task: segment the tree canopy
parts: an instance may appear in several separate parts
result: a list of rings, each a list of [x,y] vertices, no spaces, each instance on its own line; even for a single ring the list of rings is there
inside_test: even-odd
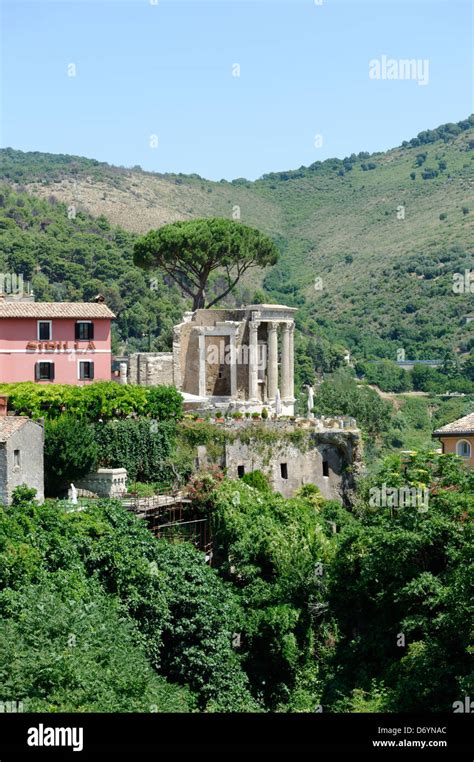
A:
[[[243,274],[251,267],[262,267],[275,264],[278,258],[277,248],[271,239],[257,230],[233,221],[220,218],[211,218],[172,223],[157,230],[152,230],[136,241],[134,248],[134,261],[136,265],[148,269],[159,267],[180,286],[183,291],[193,299],[193,309],[211,307],[231,292]],[[218,270],[223,271],[224,277],[221,290],[206,303],[206,288],[212,274]]]

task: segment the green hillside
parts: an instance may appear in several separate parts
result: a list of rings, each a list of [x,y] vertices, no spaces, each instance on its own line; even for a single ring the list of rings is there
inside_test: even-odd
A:
[[[118,317],[113,327],[113,350],[122,353],[127,343],[130,350],[150,347],[158,351],[167,349],[171,341],[172,327],[182,316],[185,304],[177,288],[158,279],[153,281],[133,264],[133,234],[110,225],[105,217],[94,218],[79,211],[74,219],[69,219],[67,206],[51,200],[47,201],[24,193],[16,193],[6,185],[0,185],[0,271],[4,273],[21,273],[30,284],[38,301],[88,301],[101,292]]]
[[[163,175],[112,166],[79,157],[4,150],[0,152],[0,180],[4,185],[0,215],[2,268],[31,275],[38,299],[86,298],[102,290],[119,313],[118,339],[130,338],[133,346],[148,346],[149,338],[142,336],[150,330],[152,348],[164,348],[170,340],[170,326],[185,304],[159,277],[152,292],[144,275],[133,267],[131,256],[134,235],[174,220],[206,216],[235,216],[273,236],[282,254],[277,266],[240,284],[231,301],[238,304],[258,297],[300,306],[298,321],[303,335],[347,346],[357,359],[384,357],[395,359],[397,349],[404,348],[407,357],[429,358],[443,356],[447,349],[466,354],[474,345],[472,329],[462,318],[472,310],[472,293],[453,293],[453,275],[471,269],[473,260],[474,184],[474,116],[464,121],[426,132],[387,153],[353,155],[344,159],[332,159],[295,170],[266,175],[253,183],[244,179],[214,183],[195,176]],[[73,204],[77,212],[76,219],[68,219],[68,209]]]

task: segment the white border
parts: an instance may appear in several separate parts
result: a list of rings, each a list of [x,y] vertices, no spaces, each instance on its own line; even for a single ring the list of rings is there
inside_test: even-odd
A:
[[[42,319],[38,319],[37,322],[37,341],[52,341],[52,320]],[[40,334],[39,327],[40,323],[47,323],[49,324],[50,332],[50,336],[48,340],[44,339],[40,339],[39,332]]]
[[[467,459],[472,457],[472,446],[469,440],[463,439],[461,439],[456,442],[456,455]],[[470,454],[466,455],[461,454],[458,450],[459,446],[464,443],[468,444],[469,448],[469,453]]]
[[[54,366],[55,362],[54,360],[44,359],[39,359],[35,365],[41,363],[47,363]],[[54,381],[54,377],[52,378],[36,378],[36,372],[35,374],[35,382],[46,381],[50,381],[48,382]]]
[[[77,360],[77,379],[83,381],[94,381],[94,377],[92,378],[81,378],[80,375],[80,364],[85,362],[92,363],[94,366],[94,361],[90,359],[79,359],[81,360]],[[95,367],[94,369],[94,376],[95,374]]]

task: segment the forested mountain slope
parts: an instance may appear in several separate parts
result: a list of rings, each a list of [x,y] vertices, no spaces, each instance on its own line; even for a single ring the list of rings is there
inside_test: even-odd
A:
[[[254,182],[243,179],[215,183],[196,176],[154,174],[137,169],[118,168],[80,157],[2,150],[0,154],[0,182],[5,185],[0,210],[2,268],[32,274],[37,298],[88,298],[92,292],[105,291],[119,313],[120,338],[132,337],[132,343],[149,345],[143,334],[151,330],[153,348],[163,348],[169,340],[169,328],[185,303],[160,280],[150,294],[149,280],[132,266],[133,235],[175,220],[206,216],[233,216],[274,236],[282,254],[276,267],[242,283],[232,298],[235,303],[261,298],[299,305],[299,326],[309,337],[322,337],[349,347],[357,357],[395,357],[397,348],[404,348],[408,357],[438,357],[448,348],[464,353],[470,349],[472,332],[462,316],[472,310],[472,294],[453,292],[453,275],[471,269],[473,259],[474,181],[474,116],[464,121],[430,130],[386,153],[353,155],[344,159],[332,159],[295,170],[267,175]],[[75,208],[76,219],[68,219],[68,209]]]

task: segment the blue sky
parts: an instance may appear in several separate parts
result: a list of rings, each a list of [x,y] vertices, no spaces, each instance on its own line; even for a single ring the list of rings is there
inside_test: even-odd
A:
[[[429,127],[465,118],[473,109],[472,70],[473,66],[472,11],[469,0],[343,2],[326,0],[320,6],[313,0],[214,0],[210,2],[168,0],[65,0],[42,1],[2,0],[2,36],[1,145],[19,149],[76,154],[123,166],[140,165],[149,171],[197,173],[210,179],[255,178],[266,172],[291,169],[333,156],[343,157],[353,152],[385,150]],[[369,79],[369,60],[382,57],[429,60],[429,82],[424,87],[415,80]],[[75,64],[75,76],[68,76],[68,64]],[[233,64],[240,65],[240,76],[233,76]]]

